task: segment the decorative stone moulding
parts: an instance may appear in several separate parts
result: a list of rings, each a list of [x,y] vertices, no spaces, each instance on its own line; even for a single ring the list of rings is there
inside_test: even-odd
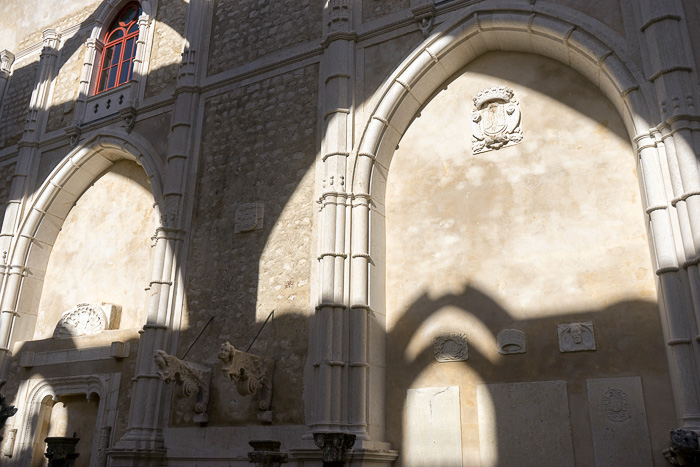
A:
[[[596,350],[595,336],[592,322],[585,322],[583,323],[577,323],[559,324],[558,328],[559,344],[560,352],[568,352],[589,351]]]
[[[249,444],[254,450],[248,453],[249,461],[257,467],[278,467],[282,464],[288,462],[288,454],[280,452],[280,442],[273,440],[254,440],[249,442]]]
[[[234,233],[241,233],[250,232],[263,229],[264,203],[246,203],[238,206],[234,216]]]
[[[475,109],[472,115],[472,146],[473,154],[477,154],[516,144],[522,141],[521,114],[519,103],[514,97],[513,90],[504,86],[497,86],[482,91],[473,98]]]
[[[526,337],[524,332],[516,329],[505,329],[500,332],[497,337],[498,351],[500,355],[520,354],[526,352]]]
[[[335,433],[313,433],[315,445],[323,450],[323,461],[324,465],[345,465],[346,455],[346,451],[354,446],[356,435],[339,432]]]
[[[168,354],[162,350],[157,350],[154,355],[156,366],[160,369],[157,373],[164,382],[169,383],[174,382],[177,388],[176,397],[188,400],[194,396],[194,406],[192,410],[186,402],[177,405],[181,408],[183,420],[202,424],[208,422],[207,408],[210,395],[211,368],[191,362],[181,360],[174,356]]]
[[[223,363],[222,372],[228,379],[236,383],[237,392],[244,396],[258,394],[259,402],[259,410],[264,411],[269,411],[271,405],[272,391],[272,376],[274,368],[274,360],[268,358],[247,353],[236,349],[228,341],[221,345],[218,357]]]
[[[99,333],[107,329],[117,329],[119,325],[121,309],[121,307],[117,305],[106,303],[80,303],[73,308],[63,313],[54,331],[53,338],[71,338],[86,335],[91,335]]]
[[[468,360],[468,346],[465,334],[449,334],[435,337],[434,342],[434,351],[435,359],[439,362],[449,362],[464,361]]]

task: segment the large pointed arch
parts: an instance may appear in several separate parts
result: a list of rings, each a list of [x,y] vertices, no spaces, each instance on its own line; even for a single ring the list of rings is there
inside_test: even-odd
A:
[[[162,201],[163,185],[163,165],[154,148],[142,137],[122,131],[106,130],[86,137],[86,141],[67,154],[37,190],[18,229],[17,239],[8,254],[9,273],[6,279],[2,301],[3,316],[0,325],[0,339],[9,344],[11,331],[13,341],[30,339],[33,326],[28,320],[14,331],[11,317],[19,315],[18,305],[20,296],[26,294],[39,294],[43,285],[43,278],[30,281],[25,279],[33,276],[33,271],[45,271],[52,247],[70,210],[86,189],[116,162],[129,159],[142,167],[151,183],[155,207],[154,230],[160,225],[159,207]]]

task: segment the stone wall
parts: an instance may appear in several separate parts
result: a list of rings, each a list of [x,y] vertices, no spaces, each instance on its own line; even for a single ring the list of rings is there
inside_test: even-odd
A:
[[[15,171],[16,162],[12,162],[0,166],[0,219],[4,219],[4,214],[6,210],[10,195],[10,190],[12,182],[12,177]]]
[[[149,73],[147,78],[145,96],[150,97],[170,89],[174,90],[182,52],[183,40],[188,3],[177,0],[163,0],[159,5],[156,19],[153,43],[149,65]]]
[[[366,21],[374,19],[409,8],[410,3],[409,0],[362,0],[362,11],[363,21]]]
[[[214,9],[214,18],[210,45],[208,74],[212,75],[259,58],[271,52],[296,44],[321,38],[322,2],[318,0],[263,0],[240,2],[233,2],[226,0],[217,0]]]
[[[84,193],[69,213],[55,242],[47,266],[34,338],[39,339],[51,337],[61,314],[79,303],[88,302],[102,302],[113,303],[123,308],[119,329],[138,329],[143,325],[145,318],[146,294],[143,290],[149,285],[152,256],[151,239],[155,231],[152,196],[149,183],[143,169],[133,162],[123,161],[115,164]]]
[[[49,110],[47,125],[47,132],[60,129],[68,125],[72,120],[74,107],[77,96],[85,53],[84,42],[89,36],[89,31],[85,30],[68,39],[61,47],[58,73],[54,83],[53,94]]]
[[[249,352],[275,359],[273,406],[275,424],[303,423],[302,383],[308,343],[309,287],[312,219],[316,208],[313,199],[313,169],[317,140],[317,65],[311,65],[212,97],[206,103],[200,163],[188,264],[187,307],[180,337],[180,355],[188,348],[213,315],[215,319],[189,354],[188,360],[212,364],[214,371],[210,409],[210,426],[255,421],[255,410],[246,408],[250,400],[237,395],[231,383],[221,378],[221,366],[216,357],[220,345],[227,340],[242,351],[247,348],[271,311],[275,311],[274,320],[268,323]],[[244,233],[236,233],[236,213],[246,203],[264,203],[263,228]]]
[[[525,54],[493,53],[480,57],[421,110],[421,115],[409,127],[392,159],[387,182],[386,210],[388,435],[391,443],[403,453],[400,465],[452,465],[425,461],[415,443],[430,442],[432,434],[415,437],[421,406],[431,399],[411,391],[451,387],[460,392],[453,406],[460,412],[456,426],[461,426],[461,448],[453,452],[464,465],[492,465],[495,457],[505,464],[542,441],[526,420],[539,417],[551,435],[565,433],[563,446],[547,443],[549,459],[574,459],[577,465],[596,465],[604,431],[598,428],[613,419],[600,414],[596,384],[626,385],[630,413],[646,414],[634,422],[612,428],[617,440],[635,439],[615,452],[643,452],[650,463],[663,464],[662,450],[668,442],[668,428],[674,425],[673,406],[657,304],[654,273],[649,251],[633,151],[620,117],[606,98],[580,75],[552,60]],[[512,87],[522,112],[522,143],[476,154],[472,150],[472,97],[494,86]],[[561,352],[560,324],[592,323],[596,350]],[[441,339],[460,333],[467,346],[466,361],[437,362]],[[525,352],[509,355],[498,353],[498,334],[509,328],[525,333]],[[542,416],[528,394],[539,389],[549,391],[551,410]],[[535,450],[527,455],[531,463],[547,464]],[[636,386],[619,380],[623,376],[640,382]],[[635,428],[645,432],[649,434],[629,436]]]
[[[39,59],[38,54],[24,60],[14,62],[12,74],[5,92],[4,102],[1,109],[2,115],[0,115],[0,146],[9,146],[18,142],[21,138],[36,78],[38,67]]]

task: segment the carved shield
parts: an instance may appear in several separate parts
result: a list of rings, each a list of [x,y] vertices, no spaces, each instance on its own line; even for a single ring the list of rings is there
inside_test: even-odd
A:
[[[474,154],[502,148],[507,145],[517,143],[522,140],[522,131],[520,125],[521,117],[519,103],[514,97],[512,90],[506,87],[500,86],[481,91],[474,98],[475,109],[472,115],[472,149]]]

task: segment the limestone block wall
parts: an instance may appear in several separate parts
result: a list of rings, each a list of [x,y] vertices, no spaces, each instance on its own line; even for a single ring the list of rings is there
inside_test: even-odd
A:
[[[17,59],[13,66],[13,71],[7,86],[0,116],[0,145],[7,146],[17,143],[22,136],[23,126],[25,121],[38,68],[38,54],[22,59]]]
[[[208,74],[212,75],[254,60],[274,51],[315,39],[321,39],[322,2],[315,0],[262,0],[246,2],[233,2],[226,0],[218,0],[214,6],[214,15],[209,52]]]
[[[217,354],[220,345],[227,340],[242,351],[246,349],[271,311],[275,311],[274,322],[269,322],[249,352],[275,359],[272,407],[275,424],[298,424],[303,422],[302,384],[308,341],[309,287],[312,221],[316,209],[313,199],[313,169],[317,140],[317,65],[310,65],[211,97],[205,103],[201,151],[189,254],[186,305],[179,341],[181,356],[213,315],[214,320],[188,355],[188,360],[210,364],[214,367],[209,426],[255,421],[255,407],[250,406],[251,398],[238,396],[231,383],[223,380]],[[265,208],[261,228],[236,234],[238,213],[251,203],[259,203]]]
[[[149,71],[146,83],[145,97],[150,97],[158,94],[168,89],[174,89],[181,57],[184,31],[188,7],[189,3],[176,0],[164,0],[159,3],[156,21],[153,43],[149,65]]]
[[[427,397],[428,388],[452,388],[460,393],[442,405],[460,410],[454,426],[461,428],[456,455],[466,465],[493,465],[493,458],[507,464],[530,448],[529,461],[538,460],[536,430],[525,421],[540,417],[551,432],[566,433],[561,446],[548,442],[548,457],[579,465],[596,465],[600,457],[615,452],[643,452],[646,460],[663,463],[661,454],[674,421],[672,399],[634,156],[620,119],[611,104],[584,78],[554,61],[525,54],[490,53],[474,61],[423,109],[399,144],[388,172],[386,205],[387,307],[387,437],[402,452],[399,465],[429,465],[414,444],[434,435],[419,430],[422,399],[436,405],[440,391]],[[522,143],[476,154],[472,150],[473,96],[496,85],[511,87],[522,111]],[[605,449],[601,426],[615,419],[600,414],[606,384],[626,392],[625,407],[640,414],[639,433],[631,444]],[[560,352],[559,325],[591,322],[595,335],[595,351]],[[459,333],[468,346],[464,361],[438,362],[443,337]],[[526,352],[510,355],[499,354],[497,334],[508,328],[523,332],[526,339]]]

